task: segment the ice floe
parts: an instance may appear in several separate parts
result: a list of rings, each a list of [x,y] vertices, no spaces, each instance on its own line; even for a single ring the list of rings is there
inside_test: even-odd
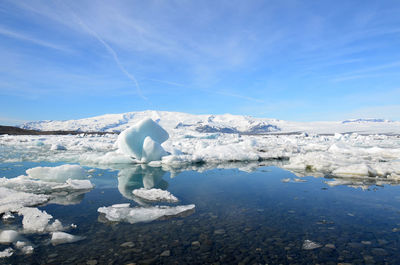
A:
[[[19,233],[28,234],[38,234],[56,233],[68,229],[70,226],[63,226],[60,220],[56,219],[50,214],[35,207],[49,203],[68,204],[78,203],[86,192],[90,191],[93,187],[90,181],[86,179],[86,172],[82,167],[75,165],[64,165],[56,167],[39,167],[26,170],[27,175],[23,175],[12,178],[0,178],[0,213],[3,221],[7,221],[17,215],[22,216],[22,228],[17,231],[13,230],[5,230],[0,232],[0,243],[14,244],[17,250],[24,254],[28,254],[32,253],[34,249],[32,245],[23,238]],[[2,252],[4,257],[12,254],[15,250],[11,248],[11,250]],[[60,241],[61,236],[55,238]],[[70,238],[65,240],[72,240]]]
[[[128,204],[119,204],[106,207],[100,207],[97,212],[104,214],[104,216],[108,221],[119,222],[127,222],[132,224],[142,222],[150,222],[159,219],[168,218],[178,216],[185,216],[194,212],[195,206],[194,204],[187,205],[173,206],[175,207],[167,206],[138,207],[132,207]]]
[[[51,242],[54,245],[56,245],[68,243],[73,243],[84,239],[84,237],[72,235],[64,232],[54,232],[52,233]]]

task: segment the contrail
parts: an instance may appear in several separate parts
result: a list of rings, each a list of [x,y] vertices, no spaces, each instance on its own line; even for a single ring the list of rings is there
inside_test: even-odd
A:
[[[71,12],[72,14],[76,19],[79,25],[80,25],[100,42],[112,56],[119,69],[120,69],[122,73],[132,81],[134,82],[138,95],[145,100],[148,101],[148,98],[144,96],[137,80],[133,74],[129,73],[126,69],[122,64],[117,54],[112,47],[111,47],[101,38],[97,32],[93,30],[82,21],[77,14],[75,14],[71,8],[67,7]],[[64,4],[63,2],[60,3]]]

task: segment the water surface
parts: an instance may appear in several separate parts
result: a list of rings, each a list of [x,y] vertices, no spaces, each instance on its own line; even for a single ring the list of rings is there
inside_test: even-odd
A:
[[[261,167],[250,173],[234,169],[209,169],[202,172],[185,170],[172,178],[170,173],[154,167],[132,166],[119,169],[95,169],[90,180],[97,186],[94,190],[80,196],[72,205],[50,204],[39,208],[46,211],[65,224],[76,224],[77,228],[67,232],[75,235],[84,236],[84,240],[74,243],[54,246],[48,243],[51,236],[34,234],[25,235],[36,247],[32,255],[15,255],[10,258],[0,259],[0,263],[11,264],[96,264],[209,264],[310,264],[314,263],[325,264],[349,263],[360,264],[400,264],[399,246],[400,242],[400,198],[398,186],[372,186],[366,190],[345,186],[330,187],[325,182],[326,178],[303,177],[301,182],[294,181],[297,177],[292,173],[276,167]],[[166,189],[180,199],[179,205],[196,204],[195,212],[189,214],[146,223],[135,224],[110,222],[97,212],[98,207],[130,202],[132,207],[143,202],[133,200],[132,190],[142,187]],[[0,176],[9,178],[24,174],[26,169],[37,166],[55,166],[61,163],[11,163],[0,165]],[[310,240],[321,246],[311,250],[303,249],[304,240]],[[2,223],[1,229],[14,228],[20,224],[18,217],[13,223]],[[289,177],[291,182],[281,182]]]

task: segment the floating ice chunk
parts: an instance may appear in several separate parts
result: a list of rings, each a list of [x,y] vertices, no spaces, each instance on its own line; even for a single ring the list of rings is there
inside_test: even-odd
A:
[[[9,257],[13,255],[14,251],[12,248],[8,248],[2,251],[0,251],[0,258],[2,258]]]
[[[28,255],[28,254],[32,254],[34,250],[33,246],[25,244],[27,243],[25,242],[18,241],[16,244],[16,247],[20,249],[22,253]]]
[[[138,197],[145,200],[150,201],[159,201],[174,202],[172,203],[178,202],[178,199],[173,195],[169,192],[164,190],[158,189],[148,189],[142,188],[140,189],[136,189],[132,191],[133,194]]]
[[[377,175],[377,171],[372,168],[368,165],[364,164],[354,164],[356,165],[352,165],[340,167],[333,171],[332,174],[336,176],[345,177],[376,177]]]
[[[15,218],[15,216],[10,212],[5,212],[2,217],[3,220],[10,220]]]
[[[141,161],[144,157],[144,162],[149,162],[155,160],[160,160],[165,151],[164,151],[160,145],[169,138],[168,134],[164,129],[151,119],[144,119],[131,127],[125,130],[118,136],[117,143],[119,150],[126,154],[134,157]],[[154,154],[151,152],[155,152]]]
[[[112,206],[108,207],[100,207],[97,211],[104,214],[106,219],[110,221],[114,221],[118,222],[122,221],[124,222],[128,222],[132,224],[140,222],[148,222],[166,217],[171,217],[179,215],[189,214],[193,212],[195,208],[194,204],[189,205],[179,206],[174,207],[166,206],[157,206],[145,208],[146,207],[137,207],[133,208],[127,207],[116,207]]]
[[[11,189],[0,187],[0,214],[10,212],[14,212],[23,207],[30,206],[36,206],[44,203],[48,201],[50,197],[46,195],[39,194],[39,195],[28,193],[15,191]]]
[[[28,176],[33,179],[38,179],[46,181],[55,182],[64,182],[69,179],[83,179],[87,177],[86,172],[81,166],[77,165],[62,165],[55,167],[37,167],[26,170]]]
[[[35,208],[23,207],[25,208],[18,209],[18,214],[24,216],[22,221],[23,227],[26,232],[39,232],[39,233],[56,231],[64,229],[61,223],[57,218],[51,225],[49,222],[53,217],[49,214],[44,211],[40,211],[39,209]]]
[[[57,245],[61,244],[70,243],[76,242],[84,239],[84,237],[72,235],[64,232],[53,232],[52,235],[51,242],[53,245]]]
[[[17,241],[19,237],[19,233],[14,230],[5,230],[1,232],[0,233],[0,243],[3,244],[8,244],[13,243]]]
[[[322,247],[322,245],[318,243],[314,242],[310,240],[305,240],[303,243],[302,248],[305,250],[311,250]]]

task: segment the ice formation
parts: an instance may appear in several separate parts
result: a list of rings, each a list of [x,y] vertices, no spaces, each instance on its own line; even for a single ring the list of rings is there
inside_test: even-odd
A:
[[[68,165],[63,165],[55,167],[37,167],[26,170],[27,176],[33,179],[37,179],[50,182],[64,182],[70,179],[85,179],[87,175],[85,170],[81,166],[77,165],[72,165],[66,164]]]
[[[54,245],[64,244],[67,243],[71,243],[79,241],[83,239],[84,239],[84,237],[72,235],[64,232],[53,232],[52,235],[51,239],[51,243]]]
[[[65,165],[56,167],[39,167],[26,170],[27,175],[23,175],[12,178],[0,178],[0,214],[3,220],[13,218],[15,214],[22,216],[22,226],[21,233],[45,233],[58,232],[66,229],[58,219],[54,219],[53,216],[44,211],[40,210],[35,207],[48,203],[68,204],[80,202],[82,194],[94,188],[90,181],[82,178],[86,178],[86,172],[82,167],[75,165]],[[25,254],[29,254],[33,252],[33,246],[26,242],[19,233],[13,230],[5,230],[0,232],[0,243],[13,244],[21,252]],[[14,254],[14,249],[10,248],[10,250],[1,252],[0,256],[5,257]]]
[[[117,143],[119,150],[126,154],[134,157],[142,162],[148,162],[153,161],[160,160],[162,156],[167,154],[161,146],[161,144],[169,138],[168,133],[159,125],[151,119],[145,119],[125,130],[118,136]]]
[[[0,244],[6,244],[13,243],[17,241],[19,237],[19,233],[17,231],[13,230],[4,230],[0,232]]]
[[[283,167],[301,176],[308,175],[320,176],[331,175],[343,178],[352,178],[356,177],[386,179],[396,182],[400,180],[400,122],[376,120],[367,120],[347,122],[323,122],[303,123],[229,115],[193,115],[181,113],[148,111],[122,114],[108,115],[75,121],[55,122],[42,122],[25,124],[30,128],[53,130],[73,130],[79,128],[90,131],[125,131],[120,134],[94,135],[38,136],[14,136],[6,135],[0,136],[0,162],[35,161],[68,162],[91,166],[101,166],[147,162],[152,166],[164,167],[171,170],[199,163],[217,165],[234,161],[253,162],[275,161],[275,165]],[[254,128],[266,128],[270,125],[278,127],[280,135],[267,134],[255,135]],[[54,144],[62,145],[66,150],[50,150]],[[165,141],[169,134],[170,140]],[[165,155],[164,150],[170,154]]]
[[[188,205],[174,206],[176,207],[164,206],[142,207],[135,207],[133,208],[129,207],[129,204],[119,204],[106,207],[100,207],[97,212],[104,214],[106,219],[110,221],[119,222],[127,222],[132,224],[140,222],[148,222],[163,218],[173,217],[180,215],[188,214],[194,211],[195,206],[194,204]]]
[[[9,257],[13,255],[14,251],[13,249],[9,247],[2,251],[0,251],[0,258],[2,258]]]
[[[157,189],[148,189],[143,188],[139,189],[136,189],[132,191],[133,194],[138,197],[145,200],[150,201],[170,202],[173,203],[178,202],[178,200],[174,195],[169,192],[165,190]]]

